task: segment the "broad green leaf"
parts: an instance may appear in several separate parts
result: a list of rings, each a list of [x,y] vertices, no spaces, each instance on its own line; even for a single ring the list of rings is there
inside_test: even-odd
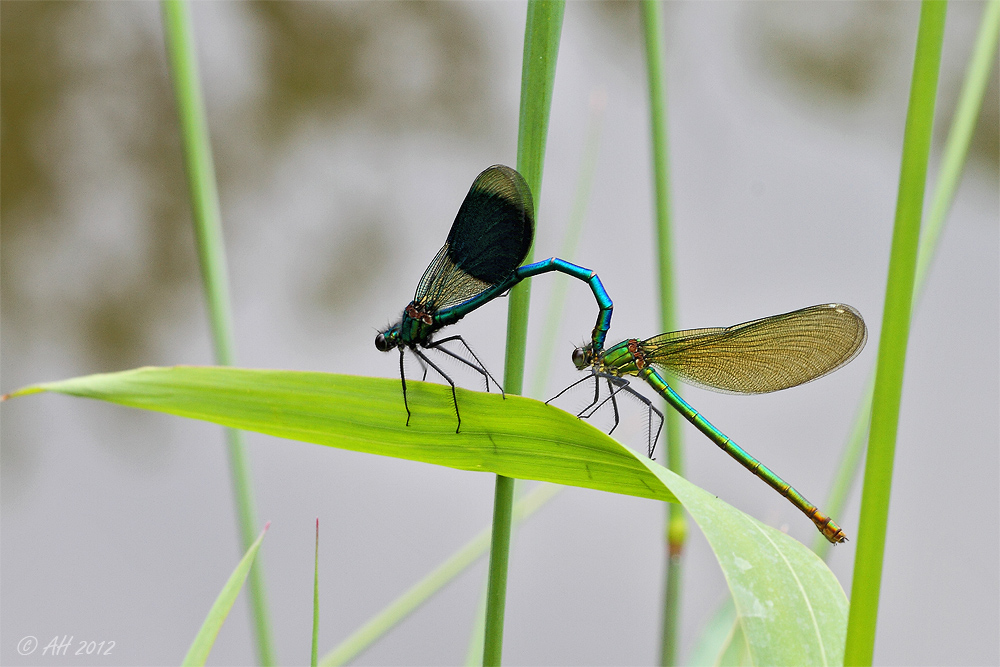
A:
[[[455,434],[456,421],[449,387],[408,381],[411,421],[407,428],[399,381],[308,372],[257,370],[216,367],[145,368],[41,384],[15,392],[12,396],[49,391],[99,399],[130,406],[206,420],[241,429],[347,449],[520,478],[545,481],[681,503],[703,530],[722,568],[735,603],[741,629],[753,664],[835,665],[841,661],[848,603],[839,582],[815,554],[788,536],[753,519],[659,465],[632,452],[587,423],[556,408],[531,399],[459,390],[458,398],[462,416],[462,433]]]
[[[43,384],[18,392],[50,391],[91,398],[208,421],[245,430],[357,451],[431,463],[460,469],[492,472],[519,479],[533,479],[669,501],[675,498],[639,458],[612,438],[564,411],[528,398],[457,390],[462,419],[461,433],[455,434],[456,422],[450,387],[408,380],[408,400],[413,415],[407,428],[399,380],[306,372],[240,369],[225,367],[148,367],[116,373],[100,374]]]
[[[212,606],[182,663],[186,666],[201,666],[205,664],[219,632],[231,609],[247,577],[269,525],[268,523],[250,547],[233,572]]]
[[[649,467],[671,490],[702,530],[718,559],[734,601],[740,626],[753,664],[802,665],[838,665],[842,663],[848,604],[842,587],[823,561],[805,546],[788,536],[731,507],[706,491],[695,486],[663,467],[654,464]]]

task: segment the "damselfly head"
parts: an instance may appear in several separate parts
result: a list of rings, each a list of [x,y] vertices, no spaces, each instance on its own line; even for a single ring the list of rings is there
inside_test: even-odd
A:
[[[375,346],[378,351],[386,352],[398,346],[399,330],[397,325],[387,330],[378,334],[375,339]]]
[[[593,356],[591,347],[589,344],[583,347],[579,347],[575,348],[572,354],[572,360],[575,366],[579,370],[583,370],[591,365]]]

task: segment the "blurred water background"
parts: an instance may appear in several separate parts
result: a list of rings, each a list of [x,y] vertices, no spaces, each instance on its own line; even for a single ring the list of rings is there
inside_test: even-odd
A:
[[[375,330],[400,315],[477,172],[493,163],[515,164],[524,3],[215,3],[194,5],[200,62],[220,185],[240,365],[396,377],[397,357],[373,349]],[[872,330],[868,349],[844,371],[792,391],[748,399],[688,389],[687,396],[707,417],[821,505],[876,352],[919,4],[913,3],[666,3],[670,144],[680,326],[722,326],[832,300],[859,307]],[[209,364],[212,360],[157,4],[131,2],[3,3],[0,27],[2,240],[2,388],[142,365]],[[2,405],[1,663],[8,664],[98,664],[70,658],[19,657],[15,645],[25,635],[117,642],[105,664],[177,664],[239,555],[222,434],[214,425],[46,394]],[[915,310],[901,416],[876,659],[883,666],[1000,663],[998,342],[998,91],[995,71],[969,161],[923,300]],[[321,517],[321,650],[330,648],[490,522],[494,477],[247,434],[261,520],[273,521],[262,552],[280,661],[303,665],[309,656],[314,518]],[[538,219],[535,258],[557,255],[571,207],[594,93],[606,97],[596,173],[577,262],[598,271],[616,304],[610,341],[658,334],[647,107],[641,26],[637,4],[573,2],[566,9]],[[517,532],[512,548],[505,640],[507,664],[651,664],[657,658],[664,508],[656,502],[568,488]],[[485,576],[480,562],[356,661],[360,664],[452,664],[462,661]],[[687,477],[762,520],[811,543],[815,528],[792,507],[692,430],[687,435]],[[967,1],[948,8],[932,179],[983,5]],[[693,529],[685,567],[682,649],[686,652],[727,589],[704,539]],[[573,282],[544,398],[577,378],[568,354],[590,332],[595,312],[589,289]],[[495,375],[502,372],[506,301],[501,298],[448,331],[463,334]],[[253,662],[247,608],[241,598],[217,641],[210,662],[236,666]],[[530,387],[543,313],[555,276],[534,281],[526,376]],[[636,409],[615,435],[644,450],[642,413]],[[830,566],[848,588],[854,542],[835,549]],[[838,523],[857,534],[858,492]]]

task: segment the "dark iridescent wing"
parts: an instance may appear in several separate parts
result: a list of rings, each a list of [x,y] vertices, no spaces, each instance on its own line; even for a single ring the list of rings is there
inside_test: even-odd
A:
[[[458,213],[445,244],[425,271],[418,285],[414,300],[423,304],[431,312],[459,304],[504,281],[525,259],[532,243],[534,225],[532,196],[526,183],[517,171],[502,165],[495,165],[485,170],[476,178]]]
[[[860,313],[851,306],[843,304],[822,304],[725,328],[699,329],[665,333],[642,342],[648,363],[691,384],[722,392],[746,394],[767,393],[795,386],[819,378],[840,368],[857,356],[866,343],[867,331]]]

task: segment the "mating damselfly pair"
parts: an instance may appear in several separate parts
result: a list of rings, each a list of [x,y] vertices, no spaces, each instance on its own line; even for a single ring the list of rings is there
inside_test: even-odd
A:
[[[436,332],[501,295],[526,278],[556,270],[588,283],[598,305],[598,317],[589,342],[571,353],[574,366],[591,373],[552,398],[583,382],[594,380],[594,400],[576,416],[588,418],[610,401],[617,427],[619,421],[617,397],[622,391],[639,399],[660,422],[654,436],[651,425],[647,453],[651,459],[663,424],[663,414],[651,401],[629,385],[627,375],[641,378],[702,433],[806,514],[829,541],[836,543],[847,539],[840,527],[801,494],[731,440],[680,397],[665,379],[672,376],[685,382],[725,393],[761,394],[797,386],[833,372],[854,359],[864,346],[868,334],[860,313],[849,305],[834,303],[817,305],[724,328],[693,329],[666,333],[643,340],[631,338],[604,349],[612,314],[612,300],[595,272],[555,257],[522,266],[533,242],[534,208],[531,191],[517,170],[498,164],[483,171],[475,180],[458,213],[446,241],[420,279],[413,299],[406,307],[399,322],[377,334],[375,345],[380,352],[398,349],[403,398],[408,425],[412,416],[408,403],[404,362],[405,350],[410,350],[421,364],[424,380],[430,366],[450,384],[457,422],[456,433],[462,428],[454,381],[425,353],[435,349],[482,374],[488,391],[491,381],[503,394],[503,390],[459,334],[435,340]],[[471,359],[443,346],[451,341],[462,346]],[[607,386],[608,397],[601,399],[601,383]]]

